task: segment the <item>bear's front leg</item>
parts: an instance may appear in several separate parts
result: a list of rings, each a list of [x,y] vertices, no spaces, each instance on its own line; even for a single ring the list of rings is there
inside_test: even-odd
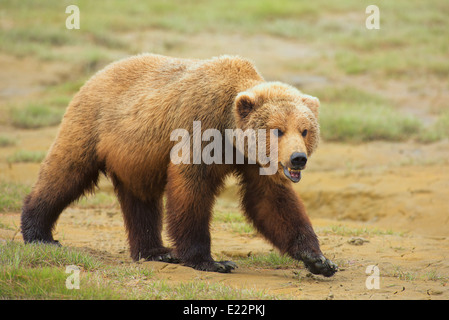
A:
[[[320,274],[327,277],[332,276],[339,268],[331,261],[325,258],[320,249],[318,240],[310,221],[306,214],[304,206],[290,185],[277,184],[270,180],[268,176],[262,176],[248,168],[241,173],[242,194],[243,192],[242,205],[246,214],[261,234],[262,234],[283,253],[287,253],[294,258],[303,262],[309,271],[314,274]]]
[[[177,165],[169,164],[166,191],[167,201],[166,205],[167,211],[167,219],[168,233],[175,246],[175,256],[184,264],[198,270],[226,273],[236,268],[236,264],[230,261],[214,261],[211,254],[210,220],[215,197],[222,183],[222,179],[214,179],[212,175],[207,174],[201,170],[206,170],[205,166],[197,165]]]

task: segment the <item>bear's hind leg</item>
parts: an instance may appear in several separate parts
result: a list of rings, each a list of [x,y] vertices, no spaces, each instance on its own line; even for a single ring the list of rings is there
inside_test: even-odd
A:
[[[128,232],[128,238],[132,259],[136,261],[143,259],[151,261],[162,261],[172,263],[178,263],[177,259],[172,254],[170,249],[163,246],[161,234],[162,228],[162,193],[156,196],[153,194],[151,198],[143,200],[136,196],[129,190],[122,185],[117,179],[113,179],[124,218],[125,226]]]
[[[96,184],[99,176],[99,172],[98,168],[93,168],[92,164],[87,165],[70,162],[70,157],[66,157],[62,160],[54,153],[50,153],[45,160],[41,167],[38,179],[31,193],[26,197],[22,208],[21,223],[21,230],[25,243],[35,242],[54,243],[59,243],[53,239],[52,232],[57,220],[61,213],[69,204],[77,199],[87,191],[91,191]]]

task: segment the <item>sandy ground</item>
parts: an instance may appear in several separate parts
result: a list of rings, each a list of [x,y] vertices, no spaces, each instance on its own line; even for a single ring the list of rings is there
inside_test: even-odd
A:
[[[141,265],[155,270],[155,279],[164,279],[171,284],[185,281],[204,280],[221,283],[238,288],[262,290],[267,293],[295,299],[449,299],[449,208],[448,204],[449,178],[449,141],[430,144],[373,142],[365,144],[352,145],[323,142],[311,159],[297,190],[305,202],[325,255],[339,265],[340,271],[332,278],[311,275],[304,269],[268,269],[240,267],[230,274],[221,274],[200,272],[178,265],[153,262],[146,262]],[[54,236],[65,246],[84,247],[102,259],[131,263],[121,213],[117,207],[83,208],[72,206],[62,213]],[[45,66],[33,58],[19,59],[0,55],[0,98],[3,103],[33,98],[40,89],[67,77],[71,70],[56,62],[47,62]],[[55,127],[36,130],[17,130],[7,126],[0,126],[0,133],[12,136],[20,142],[17,146],[0,148],[0,179],[33,184],[37,176],[39,164],[6,164],[6,158],[18,149],[47,150],[58,131]],[[311,88],[333,79],[295,77],[275,69],[275,64],[286,67],[287,63],[269,57],[283,56],[290,60],[315,53],[286,40],[275,40],[274,45],[268,47],[268,39],[254,38],[246,50],[231,50],[249,57],[252,52],[260,52],[253,56],[262,71],[270,75],[278,73],[287,74],[283,80],[305,81]],[[223,224],[214,223],[212,232],[213,254],[217,257],[230,259],[269,251],[274,249],[259,236],[244,236],[231,231]],[[181,39],[182,55],[202,56],[219,51],[227,43],[233,43],[237,49],[240,38],[234,35],[232,39],[216,39],[213,47],[194,50],[197,39],[191,39],[188,47]],[[0,214],[0,239],[22,239],[18,230],[20,217],[18,212]],[[374,264],[379,270],[379,288],[369,289],[370,279],[366,269]],[[426,95],[417,97],[400,95],[401,107],[411,108],[418,98],[426,101]],[[128,35],[131,39],[156,45],[163,38],[156,33],[149,39],[147,34],[136,40],[136,35]],[[231,182],[223,197],[228,204],[234,198],[235,190]],[[24,70],[21,76],[12,78],[13,70],[19,66]],[[112,191],[109,182],[102,179],[101,190]],[[401,85],[396,84],[394,94],[400,93]],[[353,83],[364,83],[359,79],[352,79]],[[379,84],[374,90],[383,90]],[[142,46],[144,51],[153,49]]]
[[[267,293],[302,299],[449,299],[449,269],[447,193],[449,186],[449,165],[417,161],[415,157],[426,160],[448,159],[448,143],[425,146],[376,142],[354,146],[323,143],[313,158],[297,190],[308,206],[308,211],[321,242],[323,253],[339,265],[340,271],[332,278],[312,276],[304,269],[283,269],[277,270],[240,267],[230,274],[220,274],[200,272],[178,265],[152,262],[142,264],[156,271],[156,278],[175,283],[180,281],[205,280],[222,283],[239,288],[262,290]],[[61,216],[54,236],[64,245],[91,249],[94,254],[102,259],[131,263],[121,213],[117,207],[103,208],[80,208],[72,205]],[[231,231],[224,224],[214,223],[212,232],[213,242],[213,254],[218,258],[232,259],[267,252],[274,249],[259,236],[244,236]],[[1,175],[16,180],[35,179],[39,164],[15,164],[9,167],[1,166]],[[56,127],[33,132],[16,132],[23,142],[29,141],[34,144],[49,143]],[[367,289],[366,282],[369,276],[365,271],[369,265],[376,265],[380,270],[379,289]],[[0,214],[0,225],[19,227],[19,217],[18,213]],[[0,238],[9,239],[13,237],[20,240],[21,236],[17,231],[0,229]],[[222,196],[226,203],[231,203],[235,193],[232,183]],[[100,189],[110,191],[110,184],[103,179]]]

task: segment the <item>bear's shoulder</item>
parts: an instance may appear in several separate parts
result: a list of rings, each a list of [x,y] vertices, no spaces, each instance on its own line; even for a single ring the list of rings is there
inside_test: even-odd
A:
[[[204,80],[216,86],[232,87],[238,91],[243,91],[256,83],[264,81],[263,78],[256,68],[253,62],[245,58],[239,56],[227,55],[222,55],[206,60],[200,60],[196,62],[189,68],[190,74],[194,77],[200,77]]]
[[[237,55],[222,55],[209,59],[211,60],[205,60],[205,64],[230,72],[246,73],[253,74],[259,74],[253,62],[246,58],[241,57]]]

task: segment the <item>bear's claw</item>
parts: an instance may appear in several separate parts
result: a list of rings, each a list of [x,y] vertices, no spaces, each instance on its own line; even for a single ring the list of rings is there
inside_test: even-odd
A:
[[[230,272],[236,268],[237,268],[237,264],[231,261],[221,261],[219,262],[214,262],[214,266],[216,266],[217,270],[215,271],[222,273],[226,273]]]
[[[176,257],[170,252],[156,256],[151,259],[153,261],[159,261],[169,263],[173,263],[175,264],[180,263],[180,260]]]
[[[231,261],[210,261],[203,263],[193,266],[193,268],[199,270],[203,271],[207,271],[223,273],[228,273],[237,268],[237,264]]]
[[[313,256],[306,254],[301,257],[301,259],[304,263],[307,269],[313,274],[320,274],[326,277],[330,277],[334,275],[338,270],[338,266],[328,259],[323,256],[324,255],[317,256]]]

